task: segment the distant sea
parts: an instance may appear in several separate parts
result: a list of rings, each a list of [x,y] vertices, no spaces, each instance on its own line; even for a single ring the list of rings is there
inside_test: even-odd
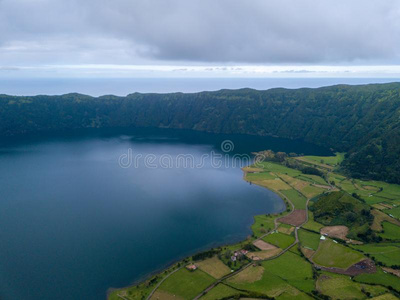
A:
[[[119,79],[113,78],[83,79],[79,78],[67,79],[54,78],[46,79],[0,79],[0,94],[19,95],[36,95],[41,94],[52,95],[56,95],[74,92],[95,96],[111,94],[122,96],[135,92],[150,93],[190,92],[211,91],[227,89],[252,88],[262,90],[279,87],[290,88],[297,88],[306,87],[313,88],[338,84],[350,84],[352,85],[374,83],[384,83],[400,81],[400,78],[143,78]]]

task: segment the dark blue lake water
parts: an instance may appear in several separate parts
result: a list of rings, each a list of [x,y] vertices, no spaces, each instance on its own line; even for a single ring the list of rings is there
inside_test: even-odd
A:
[[[81,132],[67,135],[33,137],[0,142],[0,299],[49,300],[79,299],[92,300],[105,299],[107,288],[125,286],[178,259],[214,245],[241,240],[249,234],[254,215],[281,211],[285,208],[279,197],[267,190],[244,182],[239,166],[232,163],[232,156],[236,153],[244,154],[259,150],[269,149],[310,154],[330,154],[327,150],[303,142],[261,137],[215,135],[185,131],[144,129],[138,130]],[[175,164],[180,153],[195,160],[196,166]],[[223,140],[233,141],[234,151],[221,152],[220,145]],[[213,152],[223,164],[216,164],[209,159],[201,159]],[[143,159],[155,158],[151,164]]]

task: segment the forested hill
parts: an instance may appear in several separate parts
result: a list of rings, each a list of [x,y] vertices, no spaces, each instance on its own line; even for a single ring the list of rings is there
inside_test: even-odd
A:
[[[96,98],[78,94],[71,94],[56,96],[19,97],[0,95],[0,137],[43,131],[65,130],[92,127],[126,127],[130,126],[182,128],[219,133],[238,133],[258,135],[269,135],[303,140],[333,148],[338,151],[344,151],[349,153],[343,165],[354,176],[360,176],[400,183],[400,83],[353,86],[340,85],[315,89],[275,89],[260,91],[250,89],[226,90],[188,94],[179,93],[165,94],[131,94],[126,97],[104,96]]]

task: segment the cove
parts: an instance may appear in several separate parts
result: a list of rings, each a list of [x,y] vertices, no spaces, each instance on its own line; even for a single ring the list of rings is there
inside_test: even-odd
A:
[[[93,130],[1,140],[0,152],[0,299],[48,300],[53,299],[83,299],[92,300],[105,299],[107,289],[111,287],[122,287],[137,281],[179,259],[211,247],[241,240],[249,234],[254,215],[279,212],[285,208],[280,198],[266,189],[246,183],[242,178],[240,167],[229,163],[218,168],[207,161],[200,168],[162,167],[149,168],[142,160],[137,166],[121,167],[119,158],[131,150],[134,155],[153,155],[156,159],[166,155],[173,159],[180,154],[189,154],[198,162],[203,155],[213,152],[219,154],[230,163],[234,154],[243,154],[266,149],[320,155],[330,155],[328,150],[304,142],[266,137],[211,134],[182,130],[155,129],[115,129],[111,130]],[[231,141],[233,145],[232,151],[225,152],[219,147],[223,141]]]

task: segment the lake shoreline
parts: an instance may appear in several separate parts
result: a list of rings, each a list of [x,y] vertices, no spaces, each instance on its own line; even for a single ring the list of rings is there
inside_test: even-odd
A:
[[[193,253],[189,255],[183,255],[182,257],[165,264],[165,266],[161,267],[156,270],[149,273],[136,280],[131,284],[124,287],[117,288],[111,287],[107,290],[106,294],[108,299],[111,294],[116,291],[134,287],[139,285],[149,280],[157,275],[167,271],[172,268],[176,265],[182,263],[187,259],[194,255],[198,254],[202,252],[211,250],[215,248],[221,248],[237,244],[246,242],[252,235],[248,235],[246,239],[239,238],[237,241],[233,240],[227,243],[223,242],[224,243],[214,242],[215,246],[208,246],[202,247],[197,250],[193,251]],[[265,186],[254,184],[254,185],[267,190],[278,196],[281,200],[284,206],[282,210],[277,212],[269,213],[269,215],[277,216],[282,213],[286,211],[288,205],[285,200],[283,195]],[[252,185],[253,183],[245,179],[248,172],[244,168],[251,166],[249,165],[242,168],[241,169],[243,173],[242,179]],[[254,221],[247,227],[252,233],[251,226],[255,224],[256,220],[255,221],[256,214],[252,217]]]

